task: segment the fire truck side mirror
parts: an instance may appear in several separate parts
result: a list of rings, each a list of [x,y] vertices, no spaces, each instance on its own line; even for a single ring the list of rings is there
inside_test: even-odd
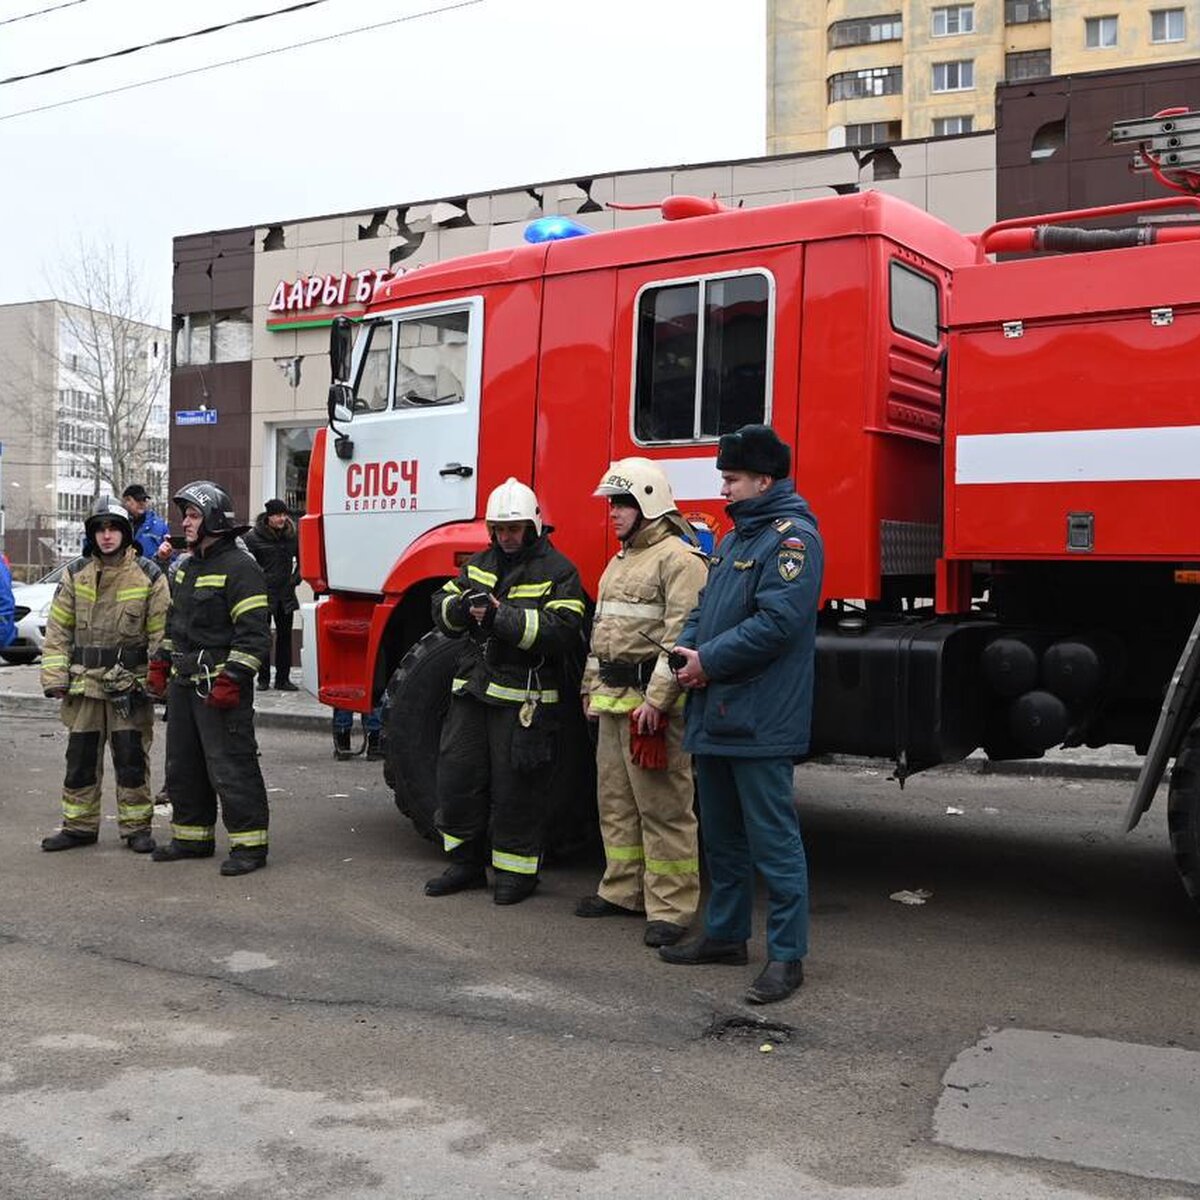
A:
[[[334,384],[348,382],[351,364],[352,342],[352,329],[350,320],[343,315],[339,315],[331,322],[330,349],[331,376]]]

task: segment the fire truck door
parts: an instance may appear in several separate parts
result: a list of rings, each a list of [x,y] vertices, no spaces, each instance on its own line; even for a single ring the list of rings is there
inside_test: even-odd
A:
[[[646,455],[659,461],[667,473],[680,508],[698,529],[705,549],[727,529],[715,460],[718,436],[750,423],[770,423],[784,440],[793,443],[796,434],[801,246],[751,247],[742,251],[631,267],[621,271],[618,285],[612,456]]]
[[[474,518],[476,506],[483,320],[483,299],[476,297],[409,309],[365,324],[356,343],[353,373],[355,402],[353,416],[344,429],[354,446],[350,458],[338,458],[333,436],[326,440],[325,489],[326,559],[331,585],[348,590],[379,594],[395,562],[409,544],[437,525]]]

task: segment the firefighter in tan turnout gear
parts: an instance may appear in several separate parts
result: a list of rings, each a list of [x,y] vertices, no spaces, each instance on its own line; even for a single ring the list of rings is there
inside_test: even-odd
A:
[[[516,904],[536,889],[547,810],[546,790],[557,748],[568,663],[582,653],[585,601],[577,569],[550,542],[534,492],[512,477],[489,494],[485,515],[492,545],[470,558],[460,573],[433,596],[433,619],[443,633],[459,639],[461,648],[439,749],[436,820],[450,864],[442,875],[426,883],[425,894],[438,897],[485,885],[485,853],[490,834],[495,904]]]
[[[62,699],[61,718],[69,730],[62,801],[62,829],[42,842],[42,850],[59,851],[97,843],[100,824],[104,745],[109,743],[115,772],[119,833],[130,849],[143,854],[155,849],[150,827],[153,813],[148,762],[153,726],[153,709],[144,691],[148,661],[162,639],[169,599],[166,576],[155,563],[141,556],[125,506],[111,496],[101,496],[85,522],[84,554],[66,567],[50,607],[41,667],[41,683],[45,695]]]
[[[699,897],[699,857],[690,760],[681,750],[683,696],[667,658],[705,582],[708,567],[690,526],[678,511],[665,472],[647,458],[631,457],[612,463],[594,494],[609,497],[611,526],[622,546],[601,575],[589,658],[581,687],[589,716],[599,720],[597,757],[599,814],[607,864],[597,894],[583,898],[575,909],[577,917],[646,914],[645,943],[650,946],[671,945],[682,937],[696,911]]]
[[[188,484],[172,497],[180,512],[189,552],[175,573],[166,635],[148,674],[148,690],[161,697],[170,679],[167,731],[167,788],[173,808],[172,841],[154,850],[154,862],[169,862],[213,856],[218,796],[231,850],[219,869],[222,875],[238,877],[266,865],[268,845],[268,799],[259,763],[253,720],[253,684],[269,650],[268,601],[264,572],[237,538],[249,527],[237,525],[230,494],[214,482],[203,480]]]

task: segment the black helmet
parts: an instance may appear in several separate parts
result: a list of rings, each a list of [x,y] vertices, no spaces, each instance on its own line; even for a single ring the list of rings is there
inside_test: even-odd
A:
[[[202,531],[210,535],[239,534],[246,532],[250,526],[237,524],[232,499],[227,491],[212,481],[200,480],[187,484],[173,496],[173,500],[179,507],[181,515],[185,514],[188,506],[195,506],[203,514]]]
[[[133,531],[128,512],[121,501],[111,495],[105,494],[98,497],[84,523],[85,535],[85,553],[90,553],[95,547],[94,535],[98,526],[104,523],[112,523],[118,525],[122,534],[121,548],[127,547],[133,540]]]

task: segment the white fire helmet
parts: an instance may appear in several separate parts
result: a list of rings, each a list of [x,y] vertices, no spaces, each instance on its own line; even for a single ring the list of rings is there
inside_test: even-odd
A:
[[[593,494],[599,496],[631,495],[638,505],[644,518],[651,520],[669,513],[678,511],[667,475],[658,464],[644,457],[628,457],[611,463]]]
[[[540,536],[543,528],[539,504],[533,490],[513,477],[510,477],[491,492],[488,498],[485,515],[485,519],[489,524],[522,521],[532,522],[536,535]]]

